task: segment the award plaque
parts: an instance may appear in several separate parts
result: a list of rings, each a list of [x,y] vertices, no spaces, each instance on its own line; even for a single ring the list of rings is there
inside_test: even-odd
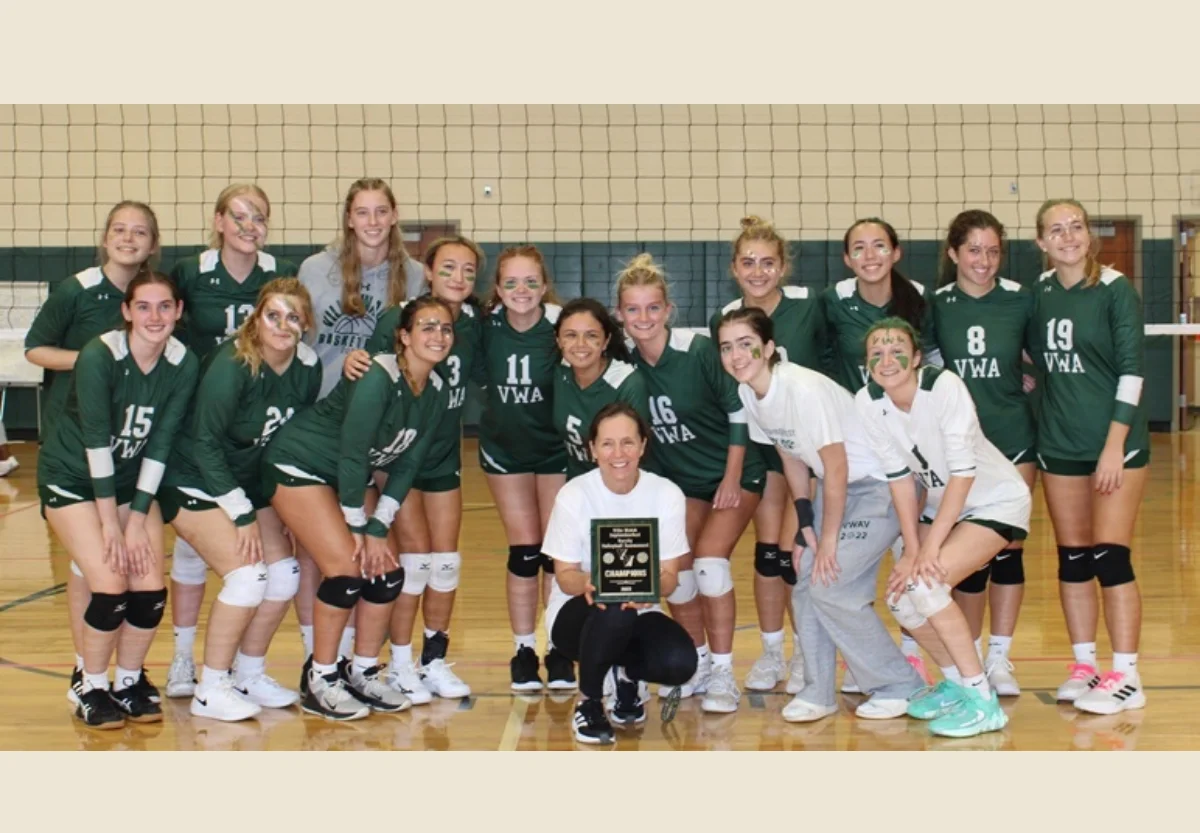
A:
[[[594,601],[605,604],[626,602],[657,603],[660,599],[660,573],[658,523],[656,518],[624,518],[620,519],[594,519],[591,523],[591,583],[595,588]]]

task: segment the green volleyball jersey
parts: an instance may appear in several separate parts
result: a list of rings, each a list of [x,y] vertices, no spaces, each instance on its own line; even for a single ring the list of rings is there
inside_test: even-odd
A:
[[[134,511],[147,512],[161,482],[168,457],[182,423],[199,373],[199,360],[178,339],[170,338],[159,361],[145,374],[130,353],[127,332],[114,329],[88,342],[80,351],[65,409],[39,454],[38,485],[70,492],[73,486],[90,484],[96,498],[115,497],[118,485],[124,489],[136,483],[137,492],[131,504]]]
[[[1106,267],[1094,287],[1083,281],[1066,290],[1053,271],[1043,274],[1034,288],[1033,358],[1046,374],[1037,430],[1037,453],[1047,458],[1084,461],[1097,460],[1105,444],[1110,425],[1114,421],[1130,426],[1125,448],[1127,455],[1150,447],[1146,411],[1142,396],[1144,369],[1144,329],[1141,299],[1127,277]]]
[[[945,366],[964,381],[976,407],[978,418],[985,436],[1008,457],[1033,447],[1035,436],[1033,417],[1029,401],[1022,387],[1023,367],[1022,353],[1028,347],[1034,302],[1033,293],[1015,281],[1000,278],[990,292],[978,298],[963,292],[956,283],[947,284],[936,291],[933,298],[934,318],[940,353]]]
[[[125,295],[105,275],[101,267],[92,267],[62,281],[55,286],[35,317],[26,336],[24,346],[25,351],[45,346],[78,351],[90,340],[122,324],[121,304]],[[55,371],[45,370],[42,381],[47,392],[43,404],[43,437],[50,436],[54,419],[62,412],[69,394],[72,375],[71,371]]]
[[[448,389],[448,415],[438,423],[435,437],[427,458],[431,465],[443,461],[450,456],[461,457],[462,421],[469,380],[482,378],[478,367],[481,349],[481,317],[475,307],[464,303],[454,324],[454,342],[448,357],[436,366],[436,370]],[[394,352],[395,335],[404,303],[389,308],[380,315],[374,333],[365,347],[372,355]]]
[[[604,406],[617,401],[630,403],[649,425],[650,415],[647,389],[642,373],[631,364],[618,360],[610,360],[603,374],[585,388],[580,388],[571,367],[564,362],[555,371],[553,389],[553,408],[554,424],[565,446],[567,457],[567,476],[568,480],[592,470],[596,467],[586,440],[594,417]]]
[[[877,307],[865,301],[857,291],[857,278],[850,277],[826,288],[822,294],[823,309],[829,333],[827,359],[829,371],[833,378],[853,393],[865,385],[870,378],[865,363],[866,350],[864,340],[868,329],[876,322],[890,315],[886,307]],[[932,307],[929,301],[929,295],[922,284],[909,280],[926,302],[920,330],[923,364],[937,366],[941,364]]]
[[[729,446],[749,446],[747,417],[737,391],[737,384],[721,367],[716,345],[707,335],[693,330],[671,329],[668,334],[667,345],[655,365],[649,365],[634,348],[634,363],[645,377],[654,443],[653,461],[662,473],[688,491],[702,490],[720,482],[724,478]],[[754,449],[748,447],[742,475],[765,475],[761,458]]]
[[[770,317],[774,326],[774,341],[783,359],[818,371],[823,371],[823,359],[827,337],[823,306],[818,295],[807,287],[785,286],[781,288],[782,296]],[[718,324],[724,314],[743,307],[745,299],[738,299],[730,303],[713,315],[710,321],[710,330],[714,343],[719,344]]]
[[[264,362],[253,377],[248,366],[236,356],[237,340],[231,339],[219,346],[207,360],[194,398],[191,417],[178,438],[168,464],[167,483],[199,499],[216,503],[237,526],[255,521],[254,503],[248,495],[257,495],[260,489],[262,455],[273,434],[299,411],[317,401],[323,371],[316,352],[301,342],[293,360],[281,375]]]
[[[448,403],[448,389],[436,371],[431,372],[426,386],[417,397],[400,371],[395,354],[376,354],[368,371],[357,381],[341,380],[330,395],[284,424],[268,446],[263,463],[297,478],[336,486],[345,521],[352,530],[385,538],[395,515],[428,454],[438,421],[444,418]],[[368,520],[364,506],[364,493],[374,470],[386,471],[388,479],[375,514]]]
[[[220,258],[220,250],[210,249],[176,264],[171,273],[184,303],[184,325],[182,336],[185,342],[202,360],[228,336],[232,334],[253,311],[261,288],[278,276],[294,276],[298,273],[294,264],[259,251],[256,265],[247,278],[239,283],[230,276]]]
[[[556,456],[562,458],[565,454],[554,424],[552,408],[552,394],[554,374],[560,362],[554,328],[562,309],[556,304],[543,304],[543,317],[527,331],[519,332],[510,326],[505,309],[499,304],[487,317],[483,325],[483,363],[487,385],[485,406],[480,425],[480,445],[482,453],[487,454],[489,449],[502,449],[506,460],[536,465]]]

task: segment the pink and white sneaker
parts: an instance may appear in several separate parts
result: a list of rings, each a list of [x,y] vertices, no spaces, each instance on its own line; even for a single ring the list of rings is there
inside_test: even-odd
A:
[[[1073,702],[1091,690],[1100,683],[1100,678],[1095,667],[1085,663],[1074,663],[1069,665],[1069,679],[1057,689],[1056,697],[1057,701]]]
[[[1074,700],[1075,707],[1082,711],[1102,715],[1112,715],[1130,709],[1143,709],[1147,703],[1137,672],[1127,674],[1122,672],[1110,671],[1101,676],[1098,683],[1091,689]]]
[[[933,679],[926,667],[923,656],[919,655],[906,655],[906,660],[922,679],[928,687],[933,685]]]

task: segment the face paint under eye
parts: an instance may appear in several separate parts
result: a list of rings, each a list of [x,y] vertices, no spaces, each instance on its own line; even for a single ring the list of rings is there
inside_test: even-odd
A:
[[[880,363],[882,359],[880,356],[876,355],[871,357],[868,361],[868,368],[872,373]]]
[[[756,346],[751,349],[751,354],[752,358],[757,359],[762,359],[762,352],[760,348]]]
[[[901,354],[896,356],[896,362],[900,365],[902,369],[907,370],[910,365],[910,357]]]

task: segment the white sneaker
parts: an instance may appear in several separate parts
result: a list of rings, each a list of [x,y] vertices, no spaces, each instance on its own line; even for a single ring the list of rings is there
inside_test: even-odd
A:
[[[370,706],[372,710],[384,713],[396,713],[411,708],[412,702],[406,695],[389,686],[381,677],[381,666],[377,665],[365,670],[351,665],[348,671],[346,684],[358,699]]]
[[[467,697],[471,694],[470,688],[467,684],[451,671],[453,663],[448,663],[439,658],[421,667],[421,678],[428,690],[439,697],[453,699]]]
[[[858,706],[855,713],[857,717],[865,719],[886,720],[906,716],[908,703],[907,699],[900,699],[877,697],[873,697]]]
[[[774,689],[778,683],[788,679],[781,650],[776,651],[767,651],[754,662],[746,678],[745,685],[746,689],[754,691],[769,691]]]
[[[846,667],[840,692],[844,694],[859,694],[863,693],[861,688],[854,679],[852,673],[849,668]]]
[[[692,678],[686,683],[679,687],[681,699],[687,699],[696,694],[704,694],[708,689],[712,670],[711,654],[707,654],[703,660],[698,661],[697,669]],[[663,698],[668,697],[675,687],[663,685],[658,692],[658,697]]]
[[[424,684],[413,663],[409,661],[399,666],[391,665],[385,676],[385,681],[388,686],[406,696],[413,705],[422,705],[430,703],[432,699],[432,693]]]
[[[1057,689],[1056,696],[1057,701],[1073,702],[1099,684],[1100,678],[1095,667],[1089,664],[1081,663],[1072,663],[1069,667],[1070,674],[1068,680]]]
[[[707,690],[701,705],[703,711],[713,713],[731,713],[737,711],[740,692],[735,683],[732,667],[713,665],[707,685]]]
[[[1077,709],[1094,714],[1111,715],[1130,709],[1143,709],[1146,704],[1146,698],[1137,673],[1128,674],[1112,671],[1104,674],[1093,688],[1073,701]]]
[[[1020,692],[1020,687],[1013,673],[1014,667],[1006,656],[989,654],[985,666],[985,672],[990,687],[1000,696],[1018,696]]]
[[[165,693],[170,698],[180,698],[194,696],[197,686],[195,661],[191,656],[175,655],[168,671]]]
[[[16,457],[11,456],[5,460],[0,461],[0,477],[5,477],[20,466]]]
[[[798,723],[813,722],[835,714],[838,710],[836,705],[821,706],[804,701],[800,697],[796,697],[782,709],[782,716],[786,722]]]
[[[236,685],[236,689],[246,698],[264,708],[281,709],[290,707],[300,701],[299,693],[283,686],[264,672],[240,680]]]
[[[235,688],[232,677],[228,674],[221,674],[213,685],[197,686],[190,705],[190,712],[193,716],[209,718],[227,722],[235,722],[251,718],[259,714],[262,708]]]
[[[789,663],[789,674],[786,687],[786,693],[794,695],[800,693],[804,688],[806,683],[804,675],[803,655],[796,649]]]

